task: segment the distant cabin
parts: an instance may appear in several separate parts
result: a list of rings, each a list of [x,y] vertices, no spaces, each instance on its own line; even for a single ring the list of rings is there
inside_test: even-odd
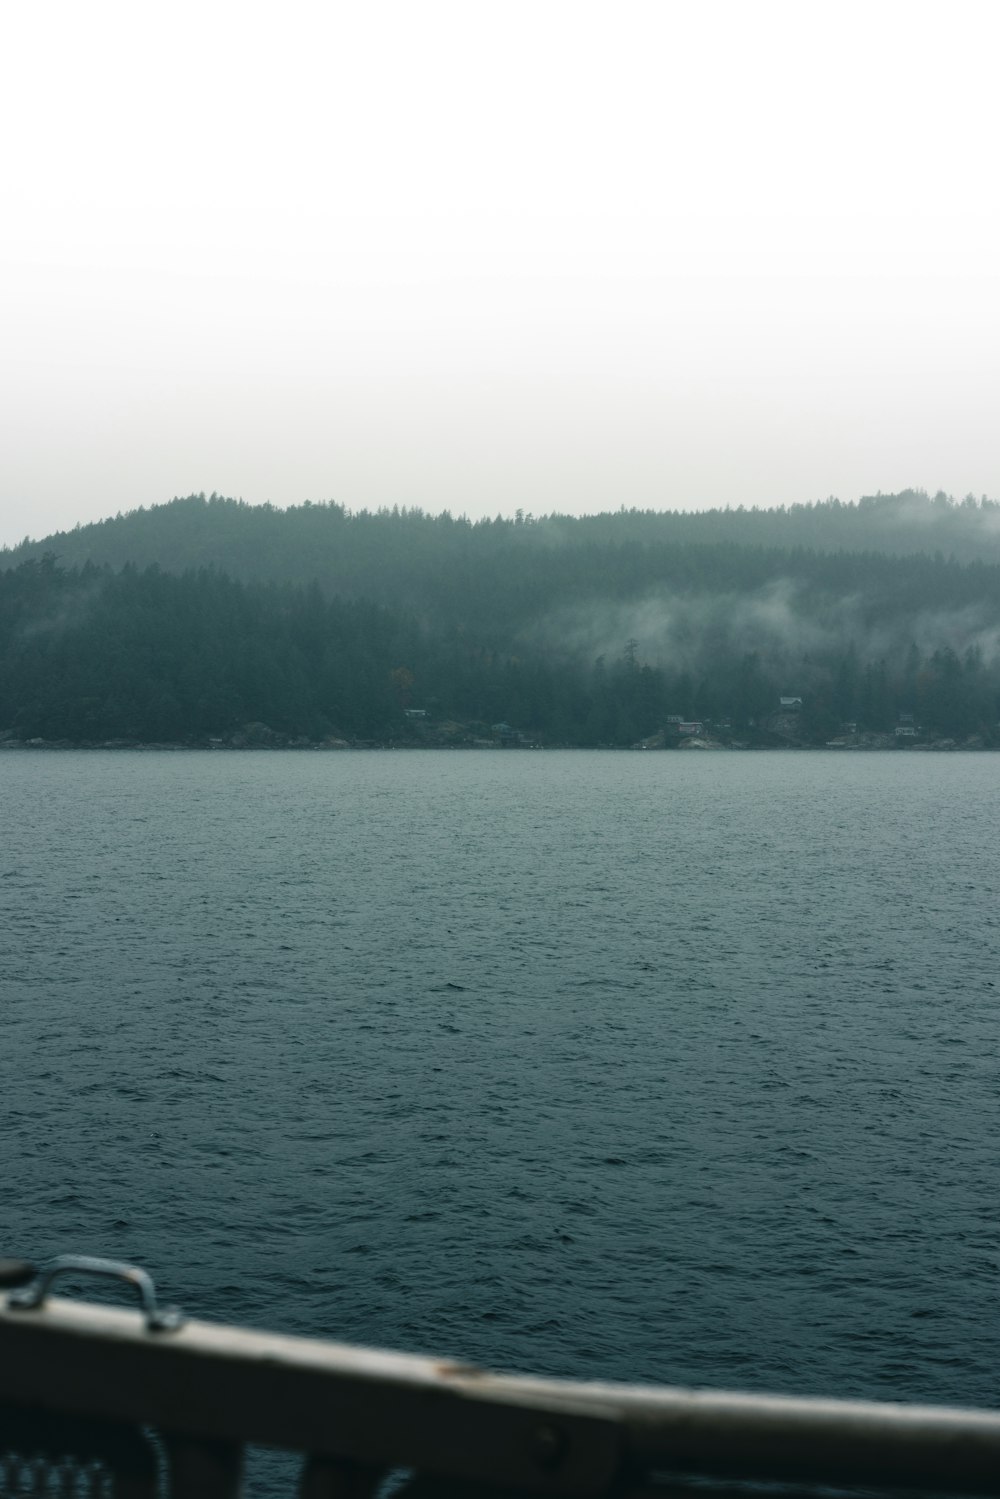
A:
[[[680,726],[684,721],[682,715],[671,714],[667,716],[666,723],[670,725]]]
[[[781,696],[779,699],[779,708],[784,711],[791,711],[800,710],[803,706],[803,699],[799,696]]]
[[[916,728],[911,725],[902,725],[896,727],[894,731],[896,737],[916,737]]]
[[[426,709],[416,708],[408,708],[403,710],[405,716],[409,719],[425,719],[427,715]]]
[[[704,726],[702,722],[698,721],[682,721],[678,723],[678,730],[681,735],[690,736],[699,736],[703,734],[704,730]]]

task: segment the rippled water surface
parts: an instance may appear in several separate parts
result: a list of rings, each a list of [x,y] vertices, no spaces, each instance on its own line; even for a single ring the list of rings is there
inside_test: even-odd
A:
[[[525,753],[181,754],[41,752],[0,757],[0,982],[2,986],[3,1252],[43,1256],[72,1249],[138,1260],[192,1313],[571,1375],[996,1404],[1000,1299],[1000,1014],[1000,759],[991,756]]]

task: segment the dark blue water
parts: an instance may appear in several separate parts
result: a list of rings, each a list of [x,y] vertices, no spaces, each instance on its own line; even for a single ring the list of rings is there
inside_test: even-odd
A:
[[[140,1261],[191,1314],[429,1351],[539,1372],[996,1405],[1000,1300],[1000,760],[993,756],[401,753],[268,755],[36,753],[0,755],[0,984],[2,988],[2,1251],[42,1257],[71,1249]]]

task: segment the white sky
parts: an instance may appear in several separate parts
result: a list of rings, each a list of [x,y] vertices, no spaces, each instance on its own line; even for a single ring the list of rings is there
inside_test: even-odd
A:
[[[202,488],[280,504],[331,498],[353,507],[400,503],[471,514],[778,503],[917,486],[1000,496],[1000,212],[996,67],[1000,6],[978,0],[795,0],[459,0],[270,0],[34,1],[5,9],[0,45],[0,544]]]

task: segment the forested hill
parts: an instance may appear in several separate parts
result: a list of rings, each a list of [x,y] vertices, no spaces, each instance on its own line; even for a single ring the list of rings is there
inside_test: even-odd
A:
[[[584,745],[689,742],[677,723],[702,724],[709,741],[755,745],[846,741],[1000,743],[1000,564],[931,557],[771,548],[680,540],[660,545],[568,525],[576,544],[556,545],[548,523],[467,523],[413,516],[350,517],[334,509],[293,511],[290,524],[348,538],[340,548],[314,546],[310,584],[235,578],[206,565],[172,573],[159,566],[70,565],[54,551],[0,570],[0,746],[40,741],[265,744],[330,741],[441,744],[487,742]],[[156,524],[176,513],[246,519],[287,535],[288,515],[196,500],[144,514]],[[282,553],[246,558],[262,571],[281,570]]]
[[[557,515],[477,522],[398,509],[352,514],[337,504],[305,504],[285,510],[215,496],[193,495],[0,551],[0,569],[52,552],[62,566],[152,564],[172,572],[211,565],[236,578],[302,583],[318,579],[328,592],[422,605],[474,577],[476,585],[511,587],[514,574],[530,587],[526,574],[539,573],[545,587],[563,570],[576,588],[583,577],[625,575],[628,584],[658,577],[679,549],[723,548],[941,556],[962,561],[1000,561],[1000,501],[965,499],[907,491],[844,504],[837,500],[771,509],[726,508],[694,513],[625,511],[578,518]]]

